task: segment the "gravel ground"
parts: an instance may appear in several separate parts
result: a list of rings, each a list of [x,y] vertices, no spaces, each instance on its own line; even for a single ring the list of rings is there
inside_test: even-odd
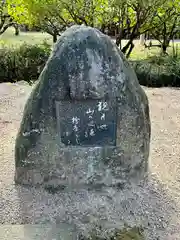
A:
[[[116,191],[112,189],[105,189],[101,192],[88,192],[85,190],[67,192],[63,192],[52,195],[40,189],[15,186],[13,181],[14,175],[14,145],[15,139],[22,115],[23,108],[32,88],[23,82],[16,84],[0,84],[0,189],[0,224],[28,224],[51,223],[58,224],[62,222],[67,223],[74,224],[84,231],[91,228],[93,224],[98,222],[108,227],[117,225],[120,226],[124,221],[131,225],[142,225],[145,230],[146,238],[151,240],[155,239],[170,240],[180,239],[180,137],[180,89],[164,88],[158,89],[144,88],[149,98],[152,127],[151,152],[149,162],[149,173],[144,186],[132,186],[132,188],[121,191]]]

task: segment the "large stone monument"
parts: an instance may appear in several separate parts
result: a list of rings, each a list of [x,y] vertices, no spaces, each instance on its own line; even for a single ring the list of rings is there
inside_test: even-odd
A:
[[[141,179],[147,171],[150,137],[150,125],[148,101],[146,95],[141,87],[133,70],[121,52],[109,38],[96,29],[84,26],[73,26],[64,32],[55,46],[49,59],[40,76],[39,80],[26,104],[22,121],[16,141],[15,152],[15,160],[16,166],[15,179],[16,183],[48,186],[72,187],[99,186],[122,186]]]

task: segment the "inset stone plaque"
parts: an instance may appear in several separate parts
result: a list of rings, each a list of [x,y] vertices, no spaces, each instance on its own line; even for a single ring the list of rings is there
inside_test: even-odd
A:
[[[69,145],[78,146],[76,145],[85,146],[115,146],[116,144],[117,115],[117,105],[116,98],[112,100],[95,100],[73,101],[62,101],[56,102],[57,124],[58,130],[61,140],[61,142],[67,146]]]

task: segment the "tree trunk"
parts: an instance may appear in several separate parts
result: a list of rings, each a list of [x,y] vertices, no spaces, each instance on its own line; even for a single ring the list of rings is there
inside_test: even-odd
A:
[[[122,51],[126,57],[126,58],[130,58],[129,57],[134,47],[133,39],[130,39],[126,45],[122,48]]]
[[[122,52],[125,54],[131,45],[132,45],[133,41],[131,40],[129,40],[127,44],[122,48]]]
[[[55,32],[53,35],[53,43],[56,43],[57,41],[57,34]]]
[[[120,50],[122,47],[122,43],[121,45],[123,37],[123,33],[122,29],[120,29],[119,34],[116,35],[116,44],[119,48],[120,46]]]
[[[134,47],[135,46],[133,42],[132,41],[128,52],[126,55],[126,59],[127,57],[128,59]]]
[[[167,54],[167,49],[169,45],[170,41],[169,39],[164,39],[164,40],[161,47],[162,48],[162,52],[163,54]]]
[[[116,45],[121,48],[120,49],[122,48],[121,40],[121,36],[117,35],[116,38]]]
[[[14,26],[15,30],[15,36],[18,36],[19,34],[19,27],[16,23]]]
[[[104,33],[105,33],[105,24],[102,24],[101,28],[101,32]]]
[[[168,46],[167,45],[163,43],[162,46],[162,52],[163,54],[167,54],[167,48]]]

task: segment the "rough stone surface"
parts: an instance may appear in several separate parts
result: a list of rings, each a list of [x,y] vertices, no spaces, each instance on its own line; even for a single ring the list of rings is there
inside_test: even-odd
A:
[[[112,43],[111,39],[95,29],[83,26],[73,26],[64,33],[59,39],[44,69],[41,74],[38,82],[26,104],[24,111],[23,118],[16,141],[15,152],[15,179],[16,183],[37,185],[36,184],[59,187],[70,186],[68,187],[95,186],[103,185],[110,186],[118,186],[121,188],[127,183],[141,179],[146,171],[149,153],[150,131],[150,125],[148,101],[146,96],[139,84],[136,75],[116,45]],[[89,99],[106,101],[104,99],[116,99],[117,103],[117,117],[116,146],[99,146],[95,147],[73,146],[66,146],[62,143],[58,133],[56,103],[58,101],[85,101]]]

